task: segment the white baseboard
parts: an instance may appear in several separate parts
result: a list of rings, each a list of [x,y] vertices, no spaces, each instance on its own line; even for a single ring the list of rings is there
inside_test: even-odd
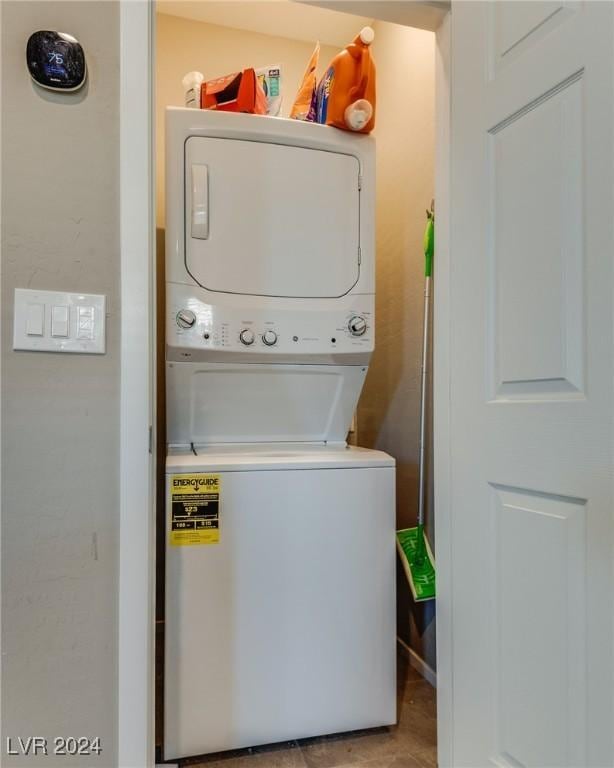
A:
[[[437,688],[437,673],[412,649],[399,637],[397,637],[397,641],[402,651],[407,657],[412,668],[416,670],[422,677],[434,687]]]

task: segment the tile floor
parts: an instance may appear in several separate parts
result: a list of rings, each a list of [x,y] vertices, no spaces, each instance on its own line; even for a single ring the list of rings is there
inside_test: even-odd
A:
[[[398,656],[398,704],[399,722],[397,726],[380,728],[303,740],[198,758],[187,759],[180,762],[181,768],[436,768],[436,713],[435,690],[409,666],[404,656]]]

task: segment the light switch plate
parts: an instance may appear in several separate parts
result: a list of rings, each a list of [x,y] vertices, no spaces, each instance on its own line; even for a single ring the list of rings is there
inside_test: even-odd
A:
[[[15,289],[14,308],[13,349],[18,350],[103,354],[105,350],[106,299],[104,295],[73,293],[23,289]],[[38,321],[39,307],[42,308],[42,327]]]

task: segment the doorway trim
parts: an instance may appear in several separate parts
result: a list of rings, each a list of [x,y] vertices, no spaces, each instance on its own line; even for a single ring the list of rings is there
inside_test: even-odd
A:
[[[154,452],[153,413],[155,378],[154,324],[155,308],[153,288],[154,266],[154,209],[153,102],[154,4],[148,0],[120,0],[120,239],[121,261],[121,372],[120,413],[120,505],[117,765],[121,768],[148,768],[154,764],[155,614],[154,610],[155,578]]]
[[[120,0],[120,144],[121,362],[119,599],[117,765],[121,768],[154,768],[155,697],[155,439],[154,419],[155,387],[155,183],[154,132],[155,0]],[[435,264],[437,295],[434,305],[434,436],[435,490],[438,593],[437,608],[437,681],[439,766],[452,766],[452,647],[449,464],[450,425],[449,418],[450,371],[449,366],[449,138],[449,73],[450,15],[448,11],[436,33],[436,167],[437,249]],[[411,3],[431,5],[430,0],[407,0]]]
[[[437,573],[436,628],[437,660],[437,731],[438,765],[443,768],[453,765],[453,686],[452,663],[452,614],[451,610],[452,580],[450,473],[450,446],[451,442],[449,341],[450,337],[450,269],[451,265],[450,242],[450,67],[451,11],[446,14],[436,32],[435,69],[436,95],[435,116],[435,153],[436,251],[434,261],[434,285],[433,416],[435,538]]]

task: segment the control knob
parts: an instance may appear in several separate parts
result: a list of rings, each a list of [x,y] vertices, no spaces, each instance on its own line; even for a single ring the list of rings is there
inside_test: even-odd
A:
[[[255,336],[252,330],[248,329],[244,329],[240,332],[239,336],[241,343],[247,346],[252,345],[255,340]]]
[[[195,313],[191,310],[187,309],[183,309],[178,312],[176,316],[176,321],[178,326],[183,329],[188,329],[193,327],[196,321],[196,317]]]
[[[348,328],[352,336],[360,337],[366,333],[367,327],[367,323],[365,318],[361,316],[353,316],[350,320],[348,324]]]
[[[266,330],[262,336],[262,340],[266,346],[272,346],[276,344],[278,337],[276,332],[272,330]]]

